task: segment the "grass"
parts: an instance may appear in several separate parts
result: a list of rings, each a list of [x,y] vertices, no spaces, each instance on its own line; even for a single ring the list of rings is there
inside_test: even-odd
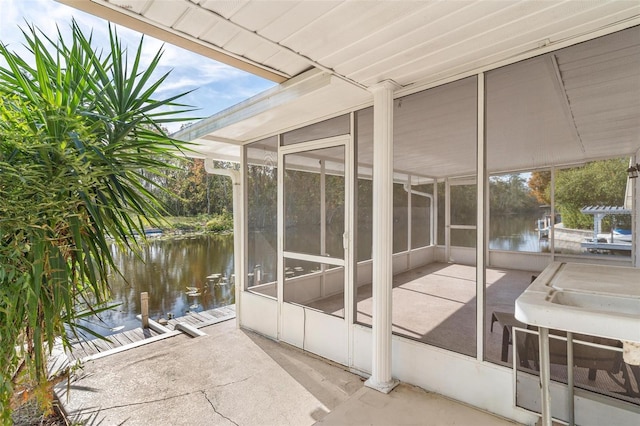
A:
[[[184,232],[220,233],[233,232],[233,219],[231,214],[227,213],[223,213],[218,215],[208,215],[204,214],[196,216],[172,216],[164,217],[164,223],[159,226],[162,231],[167,233]]]

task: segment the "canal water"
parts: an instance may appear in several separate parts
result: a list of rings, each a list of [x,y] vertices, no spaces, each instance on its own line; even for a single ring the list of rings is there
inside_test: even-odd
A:
[[[120,304],[114,308],[100,314],[100,319],[93,319],[81,324],[103,335],[107,335],[139,327],[141,322],[135,316],[141,313],[140,300],[140,292],[149,292],[149,314],[152,319],[182,316],[191,311],[198,312],[234,303],[233,266],[233,235],[205,235],[151,239],[142,248],[139,259],[134,253],[121,253],[113,247],[113,254],[115,262],[123,275],[110,275],[110,284],[114,304]]]
[[[134,253],[120,253],[114,249],[114,259],[123,276],[111,275],[110,282],[114,303],[120,304],[113,309],[100,314],[100,318],[81,323],[104,336],[139,327],[140,323],[135,317],[140,313],[140,292],[148,292],[150,318],[155,319],[172,315],[176,317],[184,315],[189,311],[198,312],[234,303],[233,262],[233,235],[205,235],[151,239],[142,249],[139,259]],[[490,248],[496,250],[510,250],[540,252],[546,249],[545,243],[539,241],[535,226],[535,216],[513,217],[502,220],[494,220],[491,224]],[[276,273],[265,267],[275,262],[275,236],[260,238],[270,243],[264,243],[261,249],[251,253],[249,261],[253,264],[266,266],[262,269],[263,281],[273,279]]]
[[[494,250],[533,252],[549,252],[548,240],[541,240],[536,229],[539,215],[534,214],[524,215],[514,215],[499,217],[492,217],[490,223],[490,234],[489,249]]]

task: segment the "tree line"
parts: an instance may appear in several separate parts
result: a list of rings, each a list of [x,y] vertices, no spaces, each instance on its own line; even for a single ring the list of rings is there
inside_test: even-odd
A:
[[[203,159],[172,159],[172,167],[165,175],[153,177],[153,184],[149,184],[148,188],[165,207],[167,215],[178,216],[221,215],[230,213],[233,205],[232,183],[228,177],[210,174],[206,172]],[[214,161],[214,167],[231,169],[237,166],[230,162]]]

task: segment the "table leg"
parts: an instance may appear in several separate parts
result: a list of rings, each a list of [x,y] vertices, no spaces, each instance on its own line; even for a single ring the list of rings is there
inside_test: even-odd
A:
[[[552,420],[550,402],[550,354],[548,328],[540,327],[539,330],[539,346],[540,368],[541,400],[542,426],[552,426]]]
[[[501,359],[504,363],[508,361],[508,348],[510,341],[510,332],[509,327],[505,325],[503,328],[502,341],[502,346]]]

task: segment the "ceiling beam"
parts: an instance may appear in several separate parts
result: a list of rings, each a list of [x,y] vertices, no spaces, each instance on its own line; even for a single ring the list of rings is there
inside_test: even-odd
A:
[[[555,54],[549,54],[548,57],[551,65],[553,76],[554,85],[556,86],[556,92],[560,98],[560,101],[562,105],[565,116],[570,125],[574,138],[579,145],[583,155],[586,155],[586,150],[579,131],[571,105],[570,101],[569,101],[561,71]]]

